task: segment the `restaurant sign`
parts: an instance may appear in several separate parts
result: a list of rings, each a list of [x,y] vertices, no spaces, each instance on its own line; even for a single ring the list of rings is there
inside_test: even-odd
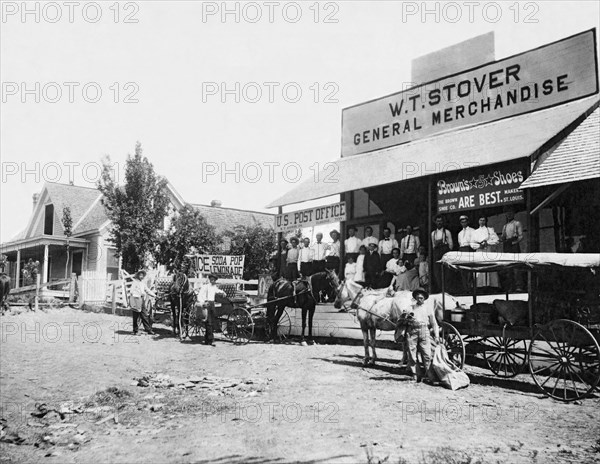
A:
[[[299,228],[310,227],[317,225],[338,222],[346,220],[346,205],[344,201],[326,206],[321,206],[294,212],[285,213],[275,216],[275,233],[288,232]]]
[[[485,123],[540,110],[562,104],[598,93],[598,73],[595,28],[565,39],[501,60],[431,82],[415,86],[394,94],[343,109],[342,114],[342,157],[378,150],[464,127]]]
[[[214,274],[219,277],[231,277],[237,279],[242,279],[244,269],[245,255],[189,255],[189,257],[195,260],[196,270],[205,276],[209,274]]]
[[[469,174],[461,173],[453,173],[444,176],[437,181],[437,213],[450,213],[501,206],[511,204],[524,202],[524,192],[518,188],[525,179],[525,164],[512,164],[499,167],[486,167],[476,171],[469,171]]]

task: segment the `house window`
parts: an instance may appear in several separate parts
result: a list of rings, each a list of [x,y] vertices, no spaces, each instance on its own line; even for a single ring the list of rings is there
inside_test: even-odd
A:
[[[52,204],[49,204],[45,206],[44,229],[44,234],[47,235],[53,235],[54,217],[54,208]]]
[[[111,274],[111,279],[114,280],[118,279],[119,275],[118,270],[119,272],[119,259],[116,254],[116,249],[112,248],[107,248],[107,265],[106,270],[107,274]]]

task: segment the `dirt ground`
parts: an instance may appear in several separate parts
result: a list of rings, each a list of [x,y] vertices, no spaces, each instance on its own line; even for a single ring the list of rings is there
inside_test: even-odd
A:
[[[216,347],[175,340],[165,326],[157,325],[157,336],[130,336],[131,323],[128,318],[64,309],[2,317],[1,371],[2,435],[0,462],[95,463],[229,463],[277,463],[300,462],[357,463],[600,462],[600,398],[589,398],[578,404],[565,404],[540,396],[528,375],[509,380],[498,379],[479,367],[465,366],[473,385],[458,391],[409,382],[396,366],[400,351],[380,349],[378,367],[362,368],[362,347],[337,345],[301,346],[298,342],[271,345],[255,342],[240,347],[218,338]]]

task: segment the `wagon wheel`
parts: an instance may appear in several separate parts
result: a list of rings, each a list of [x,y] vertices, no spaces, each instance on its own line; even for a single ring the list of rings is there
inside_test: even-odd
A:
[[[456,366],[462,369],[464,365],[465,355],[465,346],[460,333],[454,326],[446,322],[442,321],[439,323],[440,329],[440,337],[443,341],[443,343],[447,350],[449,358]]]
[[[194,307],[194,308],[191,312],[190,319],[190,323],[189,334],[190,338],[193,336],[204,336],[204,324],[205,320],[201,318],[199,313],[198,308]]]
[[[180,342],[190,337],[190,314],[189,309],[185,308],[181,308],[179,311],[179,336]]]
[[[226,335],[235,343],[240,344],[246,344],[252,339],[254,331],[254,323],[251,314],[245,309],[241,307],[236,307],[230,314],[227,321],[227,331]]]
[[[503,332],[502,336],[490,337],[486,337],[481,342],[484,348],[484,358],[491,371],[497,376],[505,378],[512,378],[522,372],[523,368],[527,361],[527,346],[524,340],[515,339],[505,336],[506,324],[503,328]]]
[[[274,338],[278,341],[283,341],[287,340],[290,336],[291,332],[291,319],[287,310],[284,310],[277,324],[275,337]],[[267,320],[265,327],[266,334],[268,339],[271,339],[270,335],[271,329],[270,325]]]
[[[600,364],[600,346],[591,333],[584,326],[569,320],[559,319],[539,328],[532,341],[529,351],[529,369],[536,384],[546,395],[559,400],[567,402],[584,398],[590,395],[600,380],[597,371]]]

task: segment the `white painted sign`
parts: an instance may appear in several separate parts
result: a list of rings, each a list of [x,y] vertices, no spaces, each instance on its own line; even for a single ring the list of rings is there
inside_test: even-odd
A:
[[[195,260],[196,270],[205,276],[209,274],[214,274],[220,277],[226,277],[231,276],[237,279],[241,279],[243,275],[245,258],[245,255],[190,255],[191,258]]]
[[[294,212],[285,213],[275,216],[275,233],[286,232],[300,228],[311,227],[317,225],[346,221],[346,202],[339,202],[326,206],[322,206]]]
[[[596,29],[591,30],[496,62],[489,63],[467,71],[413,87],[404,91],[344,109],[342,113],[342,157],[368,152],[412,141],[462,127],[480,124],[539,110],[562,104],[598,93],[598,70],[596,44]]]

